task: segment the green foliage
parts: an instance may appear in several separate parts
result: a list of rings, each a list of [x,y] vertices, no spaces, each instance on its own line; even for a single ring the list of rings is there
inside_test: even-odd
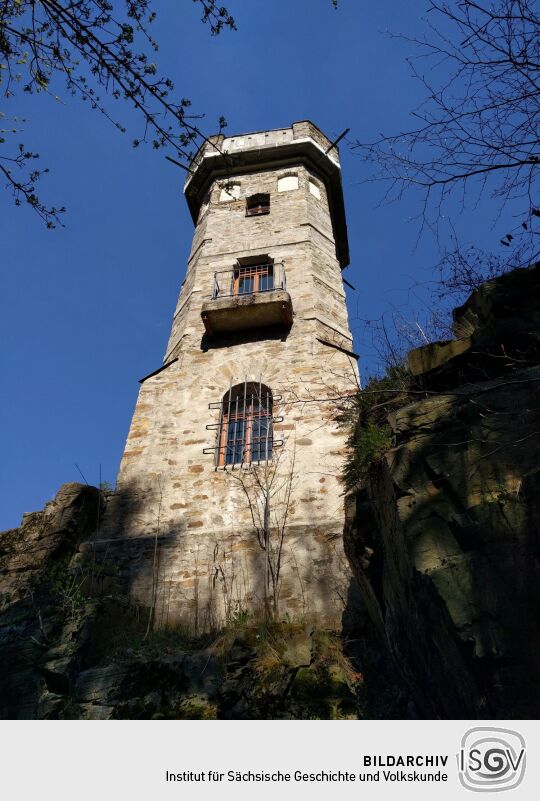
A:
[[[491,491],[484,494],[484,501],[488,503],[496,503],[502,506],[515,503],[520,503],[522,500],[520,496],[520,484],[513,489],[501,482],[493,487]]]
[[[181,720],[212,720],[217,719],[218,708],[216,703],[203,698],[188,698],[183,701],[174,719]]]
[[[249,618],[249,612],[238,604],[236,608],[231,612],[227,621],[227,628],[236,629],[234,628],[243,627],[247,625]]]
[[[272,715],[279,708],[279,717],[285,711],[295,719],[349,719],[358,717],[357,692],[364,680],[343,652],[342,638],[331,631],[313,630],[303,622],[262,620],[233,630],[226,630],[213,642],[212,651],[222,665],[224,679],[229,675],[231,652],[239,645],[248,656],[242,680],[259,714]]]
[[[55,605],[67,616],[76,616],[96,594],[94,590],[94,583],[118,574],[118,567],[114,562],[107,560],[97,561],[93,555],[83,554],[75,561],[69,553],[57,559],[48,566],[43,578],[43,587],[51,597]]]
[[[339,720],[357,718],[359,713],[358,692],[363,683],[363,679],[343,652],[343,640],[334,633],[326,630],[315,630],[313,634],[313,653],[310,667],[299,668],[291,689],[291,699],[298,705],[303,718]]]
[[[208,638],[194,638],[191,630],[186,625],[178,624],[156,629],[145,637],[146,628],[145,615],[128,601],[116,602],[109,599],[102,604],[98,623],[94,628],[94,634],[91,645],[91,650],[99,659],[108,657],[121,658],[129,654],[149,660],[175,655],[186,650],[195,650],[208,644]]]
[[[388,425],[380,425],[370,420],[361,430],[354,445],[352,453],[345,467],[345,476],[347,487],[351,489],[366,477],[371,465],[379,463],[385,454],[393,445],[392,431]]]
[[[330,668],[325,665],[320,665],[315,668],[301,668],[296,675],[291,692],[291,699],[301,708],[303,718],[339,720],[354,719],[358,717],[357,703],[344,678],[336,667]]]
[[[45,574],[45,585],[51,594],[57,606],[67,615],[73,616],[83,608],[88,599],[82,588],[85,579],[79,571],[71,571],[69,566],[70,558],[65,557],[51,564]]]
[[[138,642],[134,642],[134,649],[142,652],[148,657],[160,657],[166,654],[173,654],[190,647],[193,647],[196,642],[186,626],[179,624],[178,625],[156,629],[145,638],[140,638]]]
[[[351,449],[344,471],[344,479],[347,490],[352,490],[364,481],[372,465],[379,463],[387,452],[395,445],[394,437],[387,419],[390,412],[411,401],[411,393],[413,389],[413,378],[404,366],[391,366],[383,376],[371,378],[364,389],[359,391],[346,411],[341,414],[337,421],[351,429],[348,445]]]

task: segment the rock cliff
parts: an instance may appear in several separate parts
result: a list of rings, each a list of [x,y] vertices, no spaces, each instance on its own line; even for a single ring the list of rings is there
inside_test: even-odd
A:
[[[349,513],[345,536],[346,551],[358,579],[371,622],[408,685],[422,716],[448,718],[539,717],[540,699],[537,689],[540,672],[539,586],[540,466],[540,267],[515,271],[481,285],[454,315],[455,340],[428,345],[409,353],[409,388],[386,418],[390,448],[370,465],[357,491],[349,497]],[[356,447],[361,447],[366,428],[359,424],[356,433]]]

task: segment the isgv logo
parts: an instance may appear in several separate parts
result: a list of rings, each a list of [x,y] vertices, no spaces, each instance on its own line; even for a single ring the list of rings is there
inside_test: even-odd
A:
[[[462,738],[460,751],[457,756],[460,783],[468,790],[480,792],[484,791],[493,792],[513,789],[521,783],[525,774],[526,760],[526,744],[522,735],[513,730],[491,727],[475,727],[467,731]]]

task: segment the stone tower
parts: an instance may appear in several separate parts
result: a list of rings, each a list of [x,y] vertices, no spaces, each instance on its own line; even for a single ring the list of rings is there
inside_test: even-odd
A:
[[[342,548],[344,513],[340,477],[346,446],[346,433],[335,424],[337,401],[357,388],[357,368],[348,321],[341,271],[348,263],[348,246],[338,151],[316,126],[305,120],[286,128],[230,137],[216,136],[205,142],[193,160],[183,191],[196,227],[163,366],[143,379],[120,469],[116,494],[108,512],[108,536],[121,545],[132,593],[140,603],[153,604],[157,626],[181,620],[200,632],[222,624],[229,618],[270,607],[277,614],[339,627],[350,576]]]

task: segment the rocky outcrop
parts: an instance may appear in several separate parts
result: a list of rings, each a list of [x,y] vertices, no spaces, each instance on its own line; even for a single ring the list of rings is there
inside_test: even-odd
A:
[[[482,285],[454,315],[455,341],[430,345],[412,352],[409,361],[417,400],[393,411],[388,420],[395,446],[372,466],[363,485],[350,499],[344,545],[361,587],[370,619],[411,690],[421,715],[440,718],[539,717],[540,639],[539,617],[540,439],[540,266],[511,273]]]
[[[65,484],[42,512],[24,515],[21,528],[0,533],[0,718],[81,719],[354,718],[362,714],[361,677],[344,654],[339,637],[298,624],[235,620],[222,630],[195,640],[179,627],[150,630],[151,610],[137,607],[126,591],[121,575],[115,577],[114,560],[98,562],[89,544],[99,527],[106,498],[95,488],[77,484]]]
[[[529,268],[516,270],[484,283],[474,290],[467,302],[453,311],[453,328],[456,339],[443,342],[435,342],[410,352],[408,356],[409,367],[412,374],[421,378],[421,385],[430,390],[453,389],[462,384],[481,381],[504,374],[510,370],[532,366],[540,362],[540,306],[537,301],[540,290],[540,265]]]
[[[74,483],[62,485],[54,500],[42,511],[24,515],[21,527],[0,533],[0,717],[32,718],[49,715],[56,704],[58,692],[66,691],[79,662],[81,644],[88,635],[90,622],[95,614],[94,604],[82,600],[76,578],[70,575],[67,568],[80,543],[95,530],[100,512],[101,496],[96,488]]]

